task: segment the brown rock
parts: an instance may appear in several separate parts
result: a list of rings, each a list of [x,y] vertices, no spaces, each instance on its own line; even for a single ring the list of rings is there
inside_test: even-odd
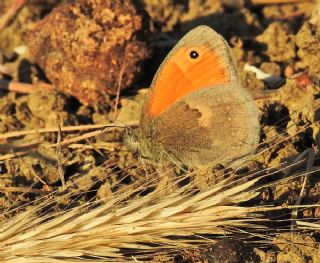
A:
[[[48,16],[38,23],[28,35],[30,50],[35,60],[42,68],[51,82],[60,90],[76,97],[85,104],[93,104],[104,101],[105,94],[116,94],[120,82],[121,89],[129,87],[135,80],[141,71],[143,62],[148,56],[147,43],[145,39],[146,27],[143,14],[133,2],[129,0],[106,1],[102,0],[82,0],[67,4],[63,4],[54,9]]]

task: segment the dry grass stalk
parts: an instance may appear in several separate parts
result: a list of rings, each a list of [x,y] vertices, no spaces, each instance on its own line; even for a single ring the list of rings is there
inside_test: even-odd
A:
[[[25,5],[26,4],[26,0],[16,0],[3,15],[0,19],[0,31],[4,30],[10,23],[19,12]]]
[[[164,189],[158,189],[143,197],[132,198],[133,192],[124,191],[107,200],[100,206],[92,208],[94,204],[88,203],[82,206],[54,215],[47,214],[39,215],[40,211],[49,204],[48,200],[35,207],[17,215],[0,226],[0,256],[1,262],[110,262],[129,261],[133,255],[137,260],[145,260],[155,253],[161,253],[164,249],[167,253],[184,248],[192,247],[197,243],[207,243],[212,241],[204,238],[199,240],[189,240],[187,236],[200,236],[208,233],[222,235],[232,234],[236,229],[245,229],[255,232],[265,228],[258,223],[268,221],[261,216],[261,212],[289,208],[287,207],[246,207],[239,204],[257,196],[263,186],[253,187],[261,179],[256,177],[242,184],[233,185],[237,180],[226,179],[212,187],[194,194],[189,184],[170,194],[163,196]],[[136,188],[137,193],[153,181],[149,180],[144,182],[141,186]],[[180,239],[169,237],[173,235]]]
[[[18,82],[4,80],[0,80],[0,90],[7,91],[12,91],[22,93],[31,93],[40,90],[54,90],[54,86],[51,85],[43,82],[33,83],[35,84],[30,84]],[[4,72],[2,69],[2,73],[7,73],[5,72]],[[1,72],[1,68],[0,66],[0,70]]]
[[[75,136],[64,140],[59,143],[47,144],[42,144],[38,143],[31,145],[28,150],[22,148],[26,148],[26,145],[25,145],[19,149],[19,147],[10,147],[10,145],[1,145],[0,149],[7,149],[7,151],[11,151],[15,148],[15,152],[6,154],[0,156],[0,161],[8,160],[26,155],[38,150],[40,146],[44,149],[52,148],[71,145],[71,144],[91,138],[96,137],[100,135],[118,128],[122,128],[127,127],[122,124],[115,123],[117,124],[107,124],[99,125],[101,124],[93,125],[86,125],[65,127],[61,127],[61,132],[72,131],[78,131],[90,129],[95,129],[104,127],[104,129],[86,133],[84,134]],[[36,130],[19,131],[9,132],[4,134],[0,134],[0,139],[10,138],[15,137],[21,136],[29,134],[43,133],[52,132],[59,132],[59,128],[44,128],[42,129]],[[135,122],[130,123],[134,126],[137,123]]]
[[[138,123],[134,121],[133,121],[131,122],[130,122],[125,125],[121,123],[103,124],[82,125],[74,126],[61,127],[61,131],[64,132],[80,131],[94,129],[109,128],[107,129],[118,128],[123,128],[128,126],[133,127],[138,125]],[[43,133],[56,132],[60,131],[58,127],[53,127],[49,128],[44,128],[28,130],[20,131],[7,132],[7,133],[0,134],[0,139],[6,139],[10,138],[23,136],[25,135]]]
[[[126,258],[125,254],[119,250],[126,248],[129,256],[129,249],[143,252],[145,257],[148,252],[154,252],[177,247],[192,247],[189,240],[182,238],[187,235],[212,233],[219,234],[229,234],[228,228],[254,227],[256,222],[260,220],[257,212],[268,208],[235,206],[240,203],[256,196],[259,192],[247,190],[258,180],[254,179],[246,183],[222,192],[225,181],[214,187],[194,195],[186,195],[183,188],[178,191],[164,197],[156,191],[144,197],[133,199],[125,205],[116,205],[127,199],[131,194],[117,196],[110,200],[106,200],[102,206],[90,210],[90,204],[73,209],[49,219],[47,215],[39,218],[33,209],[20,214],[1,226],[0,235],[1,244],[0,257],[2,262],[9,262],[14,259],[17,263],[24,258],[29,262],[45,262],[63,257],[67,261],[83,256],[106,257],[105,259],[97,259],[96,261],[108,262],[112,259],[121,260]],[[179,236],[183,239],[177,240],[169,238],[170,235]],[[84,258],[81,262],[89,262],[90,260]],[[135,255],[139,259],[143,255]],[[206,242],[205,239],[199,242]]]
[[[115,103],[114,108],[114,117],[116,120],[117,114],[120,98],[120,93],[122,81],[124,71],[125,67],[124,68],[127,55],[127,45],[126,45],[124,50],[123,61],[122,61],[120,70],[119,75],[117,88],[116,95]]]

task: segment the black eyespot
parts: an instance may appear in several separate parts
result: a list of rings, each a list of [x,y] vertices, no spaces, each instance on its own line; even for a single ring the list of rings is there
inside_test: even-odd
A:
[[[189,53],[189,55],[191,59],[195,59],[199,57],[199,53],[197,51],[193,50]]]

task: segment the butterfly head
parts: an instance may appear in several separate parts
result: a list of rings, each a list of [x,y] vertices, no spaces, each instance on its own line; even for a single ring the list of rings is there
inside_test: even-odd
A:
[[[143,158],[143,159],[150,160],[157,162],[159,161],[159,156],[161,156],[161,151],[162,153],[161,146],[158,144],[153,142],[142,133],[140,129],[135,130],[129,129],[127,129],[125,134],[124,141],[127,146],[131,152],[139,154],[139,156]]]

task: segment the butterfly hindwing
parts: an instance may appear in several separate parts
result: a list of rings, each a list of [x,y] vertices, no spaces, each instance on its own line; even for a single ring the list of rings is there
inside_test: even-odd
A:
[[[152,140],[157,144],[161,144],[166,152],[174,157],[177,161],[194,166],[200,166],[205,165],[211,162],[229,162],[244,157],[253,153],[258,145],[260,125],[259,124],[259,113],[250,96],[245,90],[238,90],[231,84],[227,85],[218,85],[214,87],[205,89],[188,95],[183,99],[171,106],[157,117],[153,120],[153,132]]]

